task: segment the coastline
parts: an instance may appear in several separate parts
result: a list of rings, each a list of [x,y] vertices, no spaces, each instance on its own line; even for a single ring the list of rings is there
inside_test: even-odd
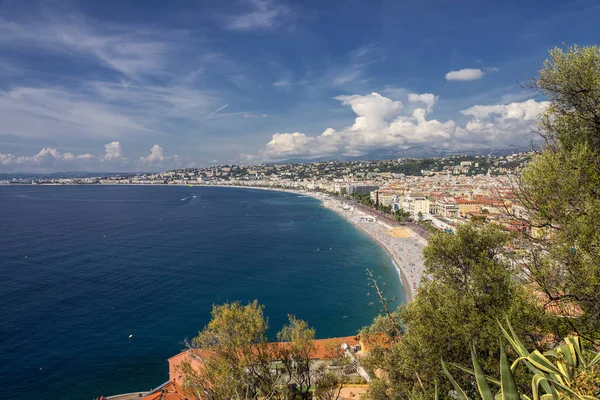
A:
[[[338,199],[333,199],[328,194],[300,189],[230,185],[194,185],[194,187],[217,187],[260,190],[284,192],[311,197],[321,202],[322,206],[336,213],[367,235],[379,245],[391,259],[397,270],[406,298],[406,302],[410,302],[417,293],[419,284],[424,273],[422,250],[427,242],[408,227],[393,228],[378,220],[372,222],[367,220],[370,216]],[[101,184],[90,184],[101,186],[187,186],[189,185],[139,184]],[[400,229],[406,232],[402,237],[394,237],[391,233],[392,229]],[[50,187],[56,184],[49,184]]]
[[[363,218],[368,216],[362,212],[354,209],[346,210],[342,208],[346,205],[338,200],[327,200],[316,198],[322,201],[325,207],[335,212],[359,229],[377,243],[387,254],[391,259],[397,270],[402,285],[405,291],[406,301],[410,303],[418,291],[418,287],[423,273],[423,262],[422,258],[423,240],[413,231],[406,227],[398,228],[405,231],[407,237],[394,237],[391,233],[393,228],[378,220],[371,222],[365,221]]]
[[[418,286],[424,273],[422,250],[427,242],[408,227],[396,228],[405,231],[405,237],[395,237],[391,235],[392,227],[378,220],[369,223],[364,218],[369,216],[349,205],[350,209],[343,209],[347,204],[341,200],[333,199],[327,194],[296,189],[273,188],[230,185],[204,185],[208,187],[225,187],[285,192],[304,196],[308,196],[320,201],[322,206],[334,212],[356,227],[373,240],[383,249],[390,258],[395,266],[399,276],[401,285],[404,289],[407,303],[411,301],[418,291]]]

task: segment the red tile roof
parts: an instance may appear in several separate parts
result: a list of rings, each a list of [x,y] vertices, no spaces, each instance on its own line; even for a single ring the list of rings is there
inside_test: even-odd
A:
[[[142,400],[184,400],[193,399],[196,397],[187,395],[182,386],[174,382],[170,382],[165,385],[158,389],[157,389],[152,393],[143,397],[142,396]]]

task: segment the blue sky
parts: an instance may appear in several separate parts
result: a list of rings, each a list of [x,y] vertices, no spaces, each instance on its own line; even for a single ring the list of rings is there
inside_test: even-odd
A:
[[[251,163],[296,158],[359,156],[378,149],[402,149],[425,144],[454,150],[527,144],[534,124],[547,103],[517,84],[536,74],[549,49],[562,43],[586,45],[598,43],[600,4],[596,1],[503,1],[471,0],[323,1],[243,0],[237,1],[153,0],[53,1],[4,0],[0,2],[0,172],[85,170],[96,171],[154,170],[221,163]]]

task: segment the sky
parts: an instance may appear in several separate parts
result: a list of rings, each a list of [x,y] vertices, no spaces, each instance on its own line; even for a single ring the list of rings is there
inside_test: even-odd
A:
[[[286,160],[361,156],[379,150],[405,149],[423,145],[455,151],[528,145],[537,119],[547,105],[545,99],[521,86],[538,71],[551,48],[565,44],[593,45],[599,41],[600,3],[596,0],[505,0],[329,0],[97,0],[61,1],[0,0],[0,172],[111,171],[152,171],[219,164],[248,164]]]

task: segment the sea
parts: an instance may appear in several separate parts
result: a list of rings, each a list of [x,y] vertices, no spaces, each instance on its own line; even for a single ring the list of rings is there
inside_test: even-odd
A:
[[[284,192],[237,188],[170,186],[60,186],[16,185],[0,187],[0,387],[12,398],[25,399],[90,400],[97,397],[153,389],[168,380],[168,358],[183,350],[185,339],[194,337],[208,322],[212,305],[225,302],[259,300],[268,316],[271,338],[286,322],[290,313],[315,327],[318,338],[353,335],[380,312],[375,298],[369,292],[365,269],[373,269],[390,297],[405,298],[397,271],[390,257],[368,236],[313,198]]]

